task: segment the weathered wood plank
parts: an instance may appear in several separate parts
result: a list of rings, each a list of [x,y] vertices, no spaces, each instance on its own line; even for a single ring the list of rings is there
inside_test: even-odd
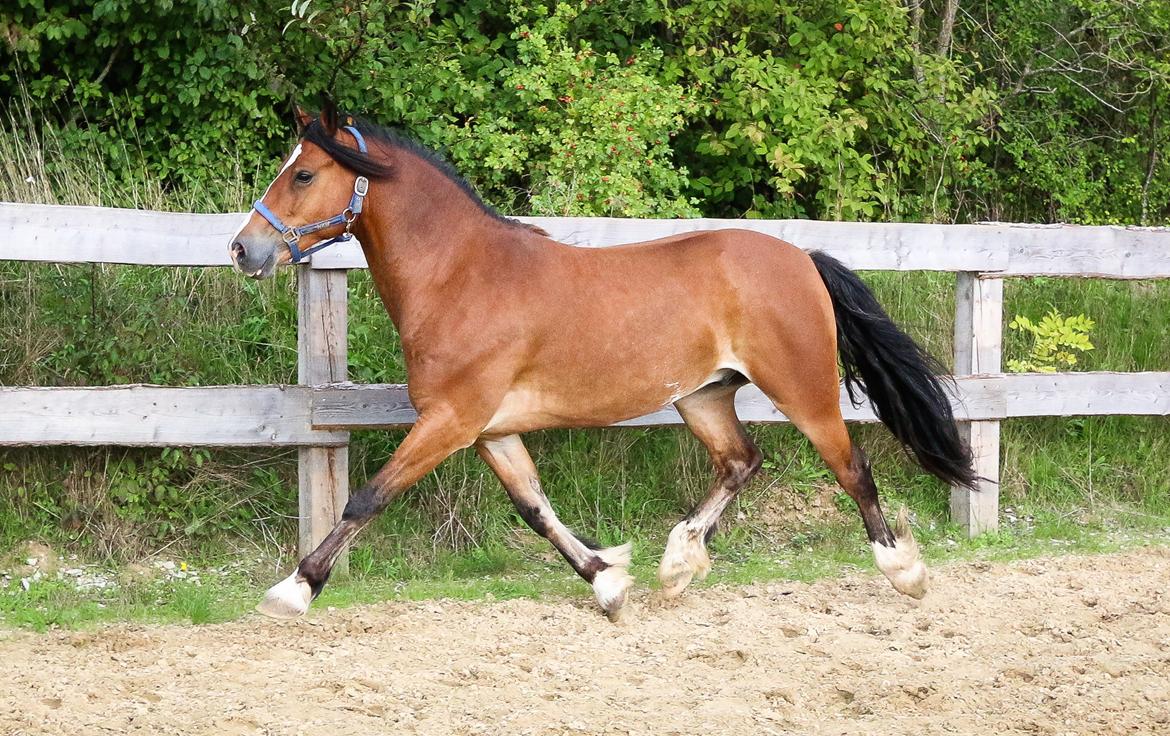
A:
[[[416,417],[403,385],[174,387],[129,385],[105,387],[0,387],[0,445],[252,446],[343,446],[348,435],[329,427],[355,429],[410,426]],[[1018,417],[1098,415],[1170,416],[1170,372],[1101,373],[1025,374],[959,377],[957,381],[963,399],[955,404],[957,418],[984,420]],[[740,410],[747,421],[776,422],[785,420],[749,386],[739,393]],[[682,423],[674,409],[665,409],[624,424],[631,426],[650,426]],[[856,411],[844,400],[850,421],[875,421],[867,407]]]
[[[961,376],[973,374],[996,374],[1000,372],[1002,351],[1003,279],[980,279],[976,273],[959,273],[956,278],[955,373]],[[999,441],[1000,429],[998,420],[959,422],[960,435],[971,449],[975,473],[980,478],[974,490],[964,487],[952,487],[950,502],[952,520],[964,528],[971,537],[998,527],[999,465]]]
[[[0,259],[65,263],[101,262],[146,265],[229,266],[228,242],[243,220],[244,214],[193,214],[96,207],[34,205],[0,203]]]
[[[1015,374],[1007,376],[1002,388],[1008,417],[1133,415],[1132,416],[1170,416],[1170,372],[1076,372],[1048,374]]]
[[[347,373],[347,273],[343,271],[318,271],[303,269],[299,272],[298,293],[298,381],[304,386],[345,381]],[[303,447],[298,451],[299,521],[298,548],[301,558],[314,550],[340,519],[348,498],[348,446],[335,447]],[[334,566],[334,574],[343,575],[347,572],[347,557],[343,553]]]
[[[411,425],[417,417],[403,385],[348,385],[314,387],[313,410],[314,426],[320,428],[344,428],[355,429],[402,427]],[[997,386],[998,377],[969,377],[958,386],[963,400],[955,402],[955,410],[959,416],[999,416],[1003,414],[1002,395]],[[789,421],[755,386],[749,385],[739,391],[736,398],[737,413],[743,421],[753,423],[780,423]],[[618,423],[614,426],[660,426],[683,424],[682,419],[671,405],[649,414]],[[842,411],[847,421],[872,422],[877,419],[868,404],[855,408],[842,388],[841,401]]]
[[[305,270],[298,273],[298,382],[303,385],[314,385],[345,382],[347,373],[347,274],[343,272],[316,272]]]
[[[995,226],[835,222],[804,220],[578,218],[522,218],[515,219],[542,227],[556,240],[579,247],[606,247],[647,240],[683,233],[733,228],[750,230],[775,236],[806,250],[822,249],[855,269],[890,270],[934,270],[943,271],[976,270],[996,271],[1007,266],[1007,245],[998,235],[1005,227]],[[315,254],[312,267],[320,269],[368,267],[358,244],[344,244]]]
[[[960,436],[971,448],[976,473],[980,476],[976,491],[959,487],[952,487],[950,497],[950,519],[964,529],[970,538],[998,529],[999,494],[1000,421],[975,421],[959,423]]]
[[[350,429],[397,428],[412,426],[418,416],[409,399],[406,384],[346,384],[313,387],[312,420],[316,428],[334,427]]]
[[[959,398],[951,400],[956,418],[962,421],[986,421],[1017,417],[1097,415],[1170,415],[1170,372],[1123,373],[1097,372],[1093,373],[977,375],[955,377]],[[320,429],[364,429],[408,427],[417,417],[403,384],[364,385],[344,384],[313,387],[313,426]],[[736,395],[737,412],[743,421],[758,423],[779,423],[788,421],[754,386],[746,386]],[[672,406],[614,426],[661,426],[682,424],[682,420]],[[868,405],[855,409],[842,389],[841,403],[846,421],[872,422],[877,420]]]
[[[956,317],[954,342],[956,375],[994,374],[1000,372],[1002,351],[1003,280],[998,278],[979,279],[975,273],[958,273],[956,280]]]
[[[0,445],[236,446],[259,447],[345,444],[347,435],[343,432],[313,430],[310,426],[310,388],[297,386],[272,386],[168,387],[137,385],[101,387],[0,387]]]
[[[906,223],[861,223],[797,220],[565,218],[517,218],[545,228],[557,239],[577,246],[602,247],[695,231],[729,228],[749,229],[780,237],[807,250],[823,249],[856,269],[965,271],[1017,275],[1039,274],[1120,278],[1170,278],[1170,229],[1107,226],[1035,225],[1000,223],[957,225]],[[165,213],[130,209],[0,203],[0,259],[68,263],[99,262],[159,265],[228,266],[227,241],[243,221],[244,213],[220,214]],[[324,250],[311,259],[314,269],[366,268],[359,245],[351,242]]]
[[[1129,279],[1170,277],[1170,229],[1109,226],[1035,225],[1004,223],[953,225],[905,223],[856,223],[798,220],[681,219],[669,220],[640,220],[613,218],[516,218],[543,228],[555,239],[581,247],[603,247],[696,231],[729,228],[749,229],[778,237],[806,250],[822,249],[857,270],[926,270],[1031,275],[1092,276]],[[366,268],[360,247],[355,242],[324,251],[314,257],[312,268]]]
[[[1001,231],[1009,251],[1009,263],[1003,273],[1016,276],[1054,275],[1124,279],[1170,278],[1170,228],[1162,227],[1009,224],[997,223],[991,226],[1007,229]],[[991,269],[976,268],[971,270],[986,271]]]

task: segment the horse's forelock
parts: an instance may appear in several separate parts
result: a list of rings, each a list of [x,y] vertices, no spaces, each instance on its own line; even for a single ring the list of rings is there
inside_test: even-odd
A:
[[[302,139],[319,147],[338,163],[360,175],[373,179],[383,179],[392,175],[392,169],[388,164],[343,143],[336,137],[329,134],[319,120],[314,120],[303,130]],[[361,133],[367,132],[359,125],[354,125]]]

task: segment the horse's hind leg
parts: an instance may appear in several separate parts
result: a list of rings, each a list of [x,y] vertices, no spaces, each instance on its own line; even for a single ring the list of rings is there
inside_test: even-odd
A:
[[[786,370],[774,363],[769,370],[753,371],[752,380],[812,443],[836,477],[839,483],[857,505],[874,552],[876,564],[899,592],[919,599],[926,593],[927,573],[904,515],[899,516],[896,534],[891,532],[879,504],[879,498],[868,460],[863,451],[852,442],[841,416],[836,362],[827,351],[804,352],[800,370]]]
[[[745,431],[735,412],[734,393],[743,383],[738,382],[730,384],[713,384],[677,401],[675,405],[688,427],[708,449],[716,472],[715,480],[707,496],[671,531],[658,573],[664,596],[675,596],[682,592],[694,577],[704,578],[711,567],[705,544],[716,529],[718,520],[728,504],[759,469],[762,459],[760,452]]]
[[[517,434],[497,439],[481,439],[476,443],[477,451],[498,477],[521,516],[534,531],[549,540],[580,576],[592,585],[598,603],[611,619],[618,618],[626,601],[633,579],[628,572],[630,561],[630,544],[606,549],[595,549],[574,534],[559,521],[541,488],[536,469],[521,439]]]

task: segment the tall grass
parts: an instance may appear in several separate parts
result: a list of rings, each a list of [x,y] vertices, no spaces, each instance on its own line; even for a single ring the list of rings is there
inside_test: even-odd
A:
[[[243,281],[225,270],[0,263],[0,384],[73,385],[143,382],[180,385],[292,382],[295,378],[295,273],[265,284]],[[293,538],[295,454],[214,450],[206,463],[167,460],[159,450],[55,448],[0,450],[0,549],[26,537],[38,537],[112,558],[133,558],[163,549],[210,555],[243,545],[269,553],[287,553]],[[1006,421],[1003,436],[1003,499],[1020,529],[1056,529],[1062,524],[1165,526],[1170,515],[1170,423],[1166,419],[1077,418]],[[607,542],[635,538],[658,545],[668,529],[704,492],[710,475],[703,449],[683,429],[547,431],[528,440],[555,508],[568,525]],[[252,184],[273,172],[242,172],[225,151],[223,171],[208,172],[200,189],[170,188],[151,174],[130,130],[107,136],[54,129],[24,107],[0,121],[0,200],[197,211],[241,210],[250,198]],[[491,561],[493,548],[514,547],[526,554],[543,554],[544,547],[527,532],[488,471],[471,453],[451,458],[381,519],[354,554],[357,565],[369,573],[398,571],[405,560],[432,559],[436,551],[476,550],[470,559]],[[720,544],[727,555],[778,545],[794,549],[840,545],[854,554],[864,543],[860,524],[805,440],[789,426],[752,428],[769,461],[766,469],[728,513],[729,533]],[[1168,370],[1170,354],[1164,327],[1170,323],[1170,282],[1112,282],[1069,279],[1020,279],[1007,284],[1006,314],[1085,313],[1097,320],[1096,347],[1081,367],[1096,370]],[[895,318],[937,355],[951,355],[955,281],[949,274],[873,273],[865,275]],[[391,382],[405,379],[399,342],[366,273],[350,274],[350,375],[357,382]],[[862,425],[853,434],[868,449],[889,506],[907,502],[927,529],[946,529],[947,490],[913,466],[882,428]],[[378,469],[401,439],[402,432],[357,432],[351,450],[354,486]],[[146,471],[162,476],[141,499],[128,492]],[[1008,356],[1027,352],[1022,335],[1006,334]],[[827,491],[829,507],[814,505]]]

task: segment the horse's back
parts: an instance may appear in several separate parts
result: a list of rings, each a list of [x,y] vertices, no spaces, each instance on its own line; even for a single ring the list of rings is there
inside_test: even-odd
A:
[[[814,305],[823,316],[830,302],[812,259],[801,248],[772,236],[745,229],[722,229],[680,234],[649,241],[596,249],[568,248],[561,250],[566,262],[562,296],[575,293],[614,302],[614,311],[686,313],[692,321],[703,315],[729,329],[754,315],[767,318],[778,308],[793,311],[793,302]]]

